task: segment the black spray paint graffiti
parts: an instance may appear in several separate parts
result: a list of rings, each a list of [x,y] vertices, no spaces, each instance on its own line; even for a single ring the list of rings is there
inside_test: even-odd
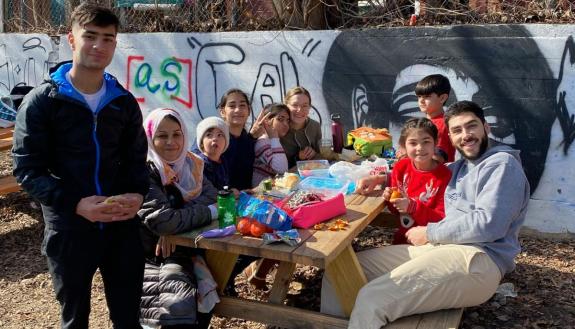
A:
[[[342,112],[346,128],[369,124],[374,126],[399,128],[409,116],[420,116],[413,90],[418,80],[429,74],[442,73],[449,77],[453,87],[448,104],[458,100],[468,99],[476,102],[484,108],[492,129],[491,138],[510,144],[521,150],[524,166],[533,191],[537,187],[543,171],[549,146],[551,128],[556,116],[555,111],[557,102],[555,98],[556,84],[546,59],[525,29],[520,26],[459,26],[447,29],[421,28],[406,31],[402,29],[342,32],[336,39],[330,50],[324,71],[323,82],[324,97],[331,112]]]
[[[16,86],[26,85],[35,86],[39,84],[47,75],[51,67],[56,64],[57,52],[48,50],[47,47],[39,37],[31,37],[24,41],[19,48],[23,53],[17,57],[11,57],[7,51],[8,47],[14,47],[14,44],[0,44],[0,94],[7,94]]]
[[[219,97],[227,90],[233,88],[240,88],[246,90],[251,90],[250,99],[252,106],[252,121],[262,107],[270,103],[283,102],[283,96],[289,88],[300,85],[300,80],[297,65],[294,57],[285,51],[279,55],[279,64],[268,62],[260,63],[257,76],[253,86],[249,87],[234,84],[234,79],[230,77],[230,72],[235,72],[229,65],[239,66],[244,63],[246,55],[242,47],[234,43],[209,43],[203,44],[194,37],[189,37],[187,41],[189,46],[193,49],[200,47],[196,58],[195,83],[195,96],[198,112],[202,118],[213,115],[219,101]],[[309,57],[322,41],[316,41],[312,38],[307,42],[302,51],[303,55]],[[316,117],[321,121],[321,117],[318,110],[314,107]]]
[[[575,138],[575,116],[569,112],[568,105],[572,106],[575,104],[567,104],[568,92],[572,99],[574,91],[572,90],[573,84],[567,78],[566,70],[573,71],[573,67],[575,62],[575,43],[572,36],[569,36],[566,42],[561,61],[562,65],[561,64],[558,80],[558,102],[556,110],[556,114],[560,124],[563,135],[563,139],[562,143],[563,149],[563,153],[567,156],[569,147],[573,142]]]

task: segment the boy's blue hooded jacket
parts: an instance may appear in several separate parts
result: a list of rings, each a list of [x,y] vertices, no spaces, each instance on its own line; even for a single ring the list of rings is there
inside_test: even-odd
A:
[[[65,78],[66,73],[71,69],[72,63],[66,62],[58,65],[51,74],[51,78],[32,90],[24,99],[17,114],[13,148],[14,174],[24,190],[41,203],[47,229],[92,229],[95,224],[77,215],[76,207],[81,198],[95,195],[108,196],[126,193],[139,193],[146,196],[149,185],[148,171],[146,167],[147,143],[142,124],[142,113],[133,95],[124,89],[114,77],[105,73],[106,92],[96,112],[92,112],[82,97]]]

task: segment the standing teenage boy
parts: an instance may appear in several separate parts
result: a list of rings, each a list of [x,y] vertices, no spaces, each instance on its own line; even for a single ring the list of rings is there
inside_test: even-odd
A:
[[[445,216],[443,220],[423,226],[415,226],[408,230],[406,237],[411,245],[397,245],[367,250],[356,254],[369,282],[359,291],[349,322],[349,328],[376,329],[400,317],[443,309],[475,306],[487,301],[495,292],[502,277],[514,269],[514,258],[521,250],[518,238],[520,227],[524,221],[529,199],[529,185],[520,163],[518,151],[488,139],[489,127],[485,120],[483,111],[477,104],[467,101],[452,104],[444,117],[449,130],[451,142],[464,158],[448,165],[453,174],[444,194]],[[334,289],[324,276],[321,303],[322,312],[341,315],[342,311],[334,295]],[[372,184],[373,180],[364,180],[357,184]]]
[[[451,87],[448,78],[440,74],[434,74],[425,77],[416,84],[415,93],[418,99],[418,105],[421,112],[425,113],[427,118],[431,120],[438,130],[438,139],[436,149],[437,160],[444,162],[454,162],[455,149],[451,143],[448,130],[444,122],[444,112],[443,108],[449,97]]]
[[[142,125],[142,115],[135,98],[119,84],[114,77],[104,72],[114,56],[119,20],[110,10],[88,4],[82,4],[75,9],[71,17],[71,31],[68,35],[73,57],[72,62],[60,63],[51,74],[50,79],[32,90],[24,99],[17,116],[13,148],[14,174],[24,189],[41,203],[45,226],[42,251],[46,256],[57,299],[61,306],[61,328],[88,328],[92,279],[98,268],[102,276],[111,320],[115,328],[141,328],[138,321],[143,275],[144,261],[139,232],[139,221],[136,214],[148,189],[148,177],[146,167],[147,142]]]

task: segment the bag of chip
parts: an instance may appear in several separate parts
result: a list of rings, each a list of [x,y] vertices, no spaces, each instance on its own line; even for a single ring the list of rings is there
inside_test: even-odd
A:
[[[259,199],[244,192],[241,192],[238,199],[236,208],[238,217],[246,217],[251,218],[268,227],[274,230],[286,231],[292,228],[292,218],[284,211],[269,201]]]

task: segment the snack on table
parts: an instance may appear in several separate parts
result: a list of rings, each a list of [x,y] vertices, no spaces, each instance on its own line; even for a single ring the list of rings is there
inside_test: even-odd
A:
[[[403,195],[400,190],[396,187],[392,187],[392,192],[390,197],[390,201],[392,201],[398,198],[403,198]]]
[[[263,233],[263,243],[268,244],[276,242],[283,242],[291,246],[297,246],[301,241],[298,231],[295,229],[291,229],[286,231],[276,231],[272,233]]]
[[[315,224],[313,227],[314,230],[324,230],[326,229],[330,231],[335,231],[346,230],[348,226],[349,228],[349,223],[348,221],[341,218],[339,218],[334,221],[332,221],[328,223],[323,223]]]
[[[288,210],[293,210],[305,204],[315,203],[323,200],[323,196],[319,195],[319,194],[304,190],[299,190],[291,195],[285,204],[285,208]]]
[[[281,188],[291,189],[296,186],[299,182],[299,176],[295,174],[291,173],[284,173],[283,176],[275,179],[275,186]]]
[[[328,160],[308,160],[304,161],[298,161],[296,162],[299,175],[303,177],[314,176],[329,177],[329,168],[330,166]]]

